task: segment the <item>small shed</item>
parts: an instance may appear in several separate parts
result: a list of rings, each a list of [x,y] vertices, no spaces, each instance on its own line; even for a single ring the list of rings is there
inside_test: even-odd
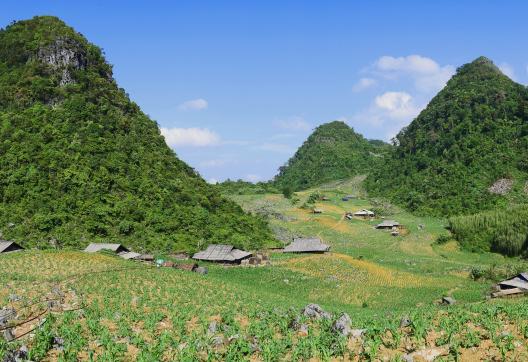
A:
[[[312,211],[313,214],[319,214],[323,213],[323,210],[318,208],[314,208]]]
[[[492,293],[492,297],[501,297],[505,296],[523,294],[528,293],[528,272],[524,272],[526,273],[521,273],[512,278],[499,282],[496,286],[497,292]]]
[[[130,252],[130,250],[122,245],[123,244],[101,243],[91,243],[86,247],[85,252],[93,253],[98,252],[102,250],[107,250],[112,251],[118,254],[126,252]]]
[[[352,214],[357,217],[363,217],[365,218],[370,217],[374,217],[375,215],[375,213],[371,211],[366,209],[361,209],[363,210],[358,211]]]
[[[244,259],[250,257],[252,253],[237,249],[232,245],[214,244],[210,244],[206,250],[195,253],[192,258],[198,260],[213,261],[218,262],[235,263],[239,263]]]
[[[122,252],[118,253],[118,257],[119,256],[124,259],[129,260],[136,259],[141,256],[141,254],[131,251],[127,251],[129,252]]]
[[[388,229],[392,230],[394,228],[399,228],[400,226],[401,225],[397,222],[393,220],[386,220],[376,226],[376,229]]]
[[[330,201],[330,198],[326,196],[322,196],[321,199],[323,201]]]
[[[24,248],[17,243],[13,241],[8,241],[0,240],[0,253],[5,253],[19,251],[23,250]]]
[[[150,254],[142,254],[135,258],[137,260],[143,261],[147,261],[151,262],[154,261],[154,256]]]
[[[283,251],[287,253],[302,253],[306,252],[319,253],[323,253],[329,250],[330,246],[325,244],[318,238],[295,238],[292,243],[285,247]]]

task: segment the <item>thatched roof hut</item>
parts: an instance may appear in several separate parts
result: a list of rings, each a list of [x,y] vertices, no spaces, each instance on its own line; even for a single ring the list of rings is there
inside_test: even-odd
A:
[[[102,243],[91,243],[86,247],[85,252],[94,253],[103,250],[107,250],[112,251],[116,253],[130,252],[130,250],[122,245],[123,244]]]
[[[363,209],[359,211],[353,213],[354,216],[359,217],[374,217],[375,215],[375,213],[371,211],[366,209]]]
[[[393,220],[386,220],[376,226],[377,229],[388,229],[399,228],[401,224]]]
[[[318,238],[295,238],[293,242],[284,248],[284,252],[296,253],[311,252],[319,253],[323,253],[329,250],[330,246],[325,244]]]
[[[129,260],[136,259],[141,256],[141,255],[142,254],[131,251],[127,251],[129,252],[122,252],[118,253],[118,257],[119,256],[124,259]]]
[[[499,297],[511,295],[522,294],[528,293],[528,272],[524,272],[526,273],[521,273],[512,278],[499,282],[496,287],[499,290],[491,295],[494,297]]]
[[[207,247],[206,250],[195,253],[192,258],[198,260],[212,261],[219,262],[237,263],[246,258],[250,257],[252,253],[237,249],[232,245],[212,244]]]
[[[19,251],[24,250],[24,248],[17,243],[13,241],[8,241],[0,240],[0,253],[5,253]]]

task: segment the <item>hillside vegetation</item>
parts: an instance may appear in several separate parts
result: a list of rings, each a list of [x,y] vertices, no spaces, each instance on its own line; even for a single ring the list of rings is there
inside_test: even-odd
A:
[[[410,210],[421,214],[446,215],[469,214],[513,203],[527,202],[528,156],[528,88],[514,82],[506,76],[487,58],[481,57],[459,68],[456,74],[411,124],[397,135],[395,141],[397,145],[383,164],[373,170],[365,182],[370,195],[387,197]]]
[[[343,213],[373,207],[372,201],[362,196],[346,201],[341,196],[349,194],[361,195],[359,179],[355,178],[342,182],[333,182],[295,194],[301,201],[295,205],[278,193],[231,196],[247,210],[266,209],[274,211],[267,216],[271,225],[293,236],[317,236],[332,248],[325,254],[291,254],[269,251],[272,265],[259,267],[229,266],[212,263],[200,263],[210,269],[207,275],[124,260],[109,253],[90,254],[77,251],[27,251],[0,255],[0,305],[14,307],[18,314],[13,334],[20,339],[8,344],[0,337],[0,361],[25,344],[31,361],[358,361],[422,361],[420,353],[438,353],[441,361],[526,361],[528,357],[528,298],[486,300],[494,280],[526,270],[526,262],[490,253],[473,253],[459,249],[454,242],[438,245],[435,241],[444,231],[445,220],[433,217],[418,217],[395,207],[390,216],[404,225],[401,235],[392,236],[390,231],[377,230],[372,227],[383,220],[345,219]],[[322,215],[299,208],[312,194],[323,190],[329,200],[316,202],[316,207],[323,209]],[[315,303],[330,314],[323,318],[302,312],[309,303]],[[457,303],[449,306],[437,304],[443,296],[451,296]],[[485,272],[485,277],[472,278],[474,268]],[[53,310],[33,320],[48,307],[53,300]],[[337,320],[351,330],[337,329]],[[171,260],[170,256],[156,253],[155,257]],[[348,323],[341,313],[350,315]],[[173,260],[177,264],[191,261]]]
[[[317,127],[289,161],[284,166],[280,167],[278,175],[274,178],[274,183],[281,188],[288,187],[296,191],[319,185],[328,182],[347,178],[368,172],[376,161],[390,146],[380,141],[368,141],[343,122],[335,121]]]
[[[111,66],[106,62],[100,49],[55,17],[36,17],[30,20],[16,22],[0,31],[0,164],[0,227],[3,237],[23,242],[27,246],[47,247],[52,246],[81,247],[92,241],[101,240],[122,242],[139,250],[191,250],[210,242],[228,242],[244,248],[259,248],[271,241],[272,237],[264,221],[244,213],[238,205],[222,197],[190,167],[178,159],[166,144],[155,122],[149,119],[113,80]]]
[[[462,246],[473,251],[491,251],[500,253],[511,256],[523,255],[528,256],[528,205],[511,206],[507,209],[494,210],[467,216],[463,216],[453,217],[449,219],[449,229]]]

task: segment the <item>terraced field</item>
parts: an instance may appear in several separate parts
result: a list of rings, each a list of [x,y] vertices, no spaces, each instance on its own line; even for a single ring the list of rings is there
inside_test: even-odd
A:
[[[248,360],[258,361],[299,360],[377,360],[398,361],[404,357],[419,360],[427,353],[437,356],[437,360],[528,360],[528,303],[526,299],[486,300],[492,280],[473,281],[470,277],[471,267],[506,269],[524,268],[523,261],[492,254],[473,254],[462,251],[452,242],[436,246],[435,241],[444,231],[444,220],[417,217],[395,209],[391,217],[405,225],[407,232],[396,237],[372,227],[380,220],[343,219],[344,213],[371,206],[355,180],[346,183],[337,183],[318,189],[331,199],[317,204],[325,212],[316,215],[299,208],[314,190],[298,193],[299,202],[294,205],[280,195],[239,195],[234,198],[248,210],[272,210],[271,225],[283,235],[319,236],[331,246],[331,253],[289,255],[269,250],[273,264],[268,267],[236,267],[208,264],[209,273],[204,275],[168,268],[157,268],[105,254],[87,254],[76,251],[30,251],[0,256],[0,306],[15,308],[18,315],[10,326],[15,340],[9,343],[0,338],[0,359],[12,356],[23,346],[28,346],[27,358],[32,360],[141,361]],[[334,323],[342,313],[350,315],[355,333],[346,337],[337,332]],[[300,312],[308,303],[316,303],[333,315],[329,318],[312,318]],[[458,302],[452,306],[442,306],[436,302],[444,296],[452,296]],[[343,202],[340,197],[351,192],[362,198]]]

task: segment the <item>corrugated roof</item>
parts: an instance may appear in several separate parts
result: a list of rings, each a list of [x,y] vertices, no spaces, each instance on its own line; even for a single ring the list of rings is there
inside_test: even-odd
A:
[[[91,243],[86,247],[85,252],[91,252],[89,253],[97,252],[103,250],[108,250],[116,252],[127,252],[130,250],[121,244],[103,243]]]
[[[392,227],[401,225],[397,222],[393,220],[386,220],[376,226],[377,228],[386,227]]]
[[[499,282],[498,284],[501,286],[513,287],[518,288],[525,290],[528,290],[528,273],[520,273],[520,274],[516,276],[513,278]]]
[[[222,261],[231,262],[243,259],[251,255],[251,253],[242,250],[236,249],[232,245],[216,244],[210,244],[206,250],[198,252],[193,255],[193,259],[213,261]]]
[[[284,252],[324,252],[329,250],[330,246],[322,243],[322,241],[318,238],[298,238],[294,239],[292,243],[284,248]]]
[[[366,209],[363,209],[354,213],[355,216],[373,216],[374,214],[375,213],[371,211]]]
[[[137,258],[138,257],[142,254],[130,251],[128,252],[121,252],[118,254],[121,258],[126,259],[128,260]]]
[[[0,240],[0,253],[11,251],[15,251],[13,250],[7,250],[11,248],[13,249],[18,250],[24,249],[20,246],[20,245],[15,242],[11,241],[8,241]]]

